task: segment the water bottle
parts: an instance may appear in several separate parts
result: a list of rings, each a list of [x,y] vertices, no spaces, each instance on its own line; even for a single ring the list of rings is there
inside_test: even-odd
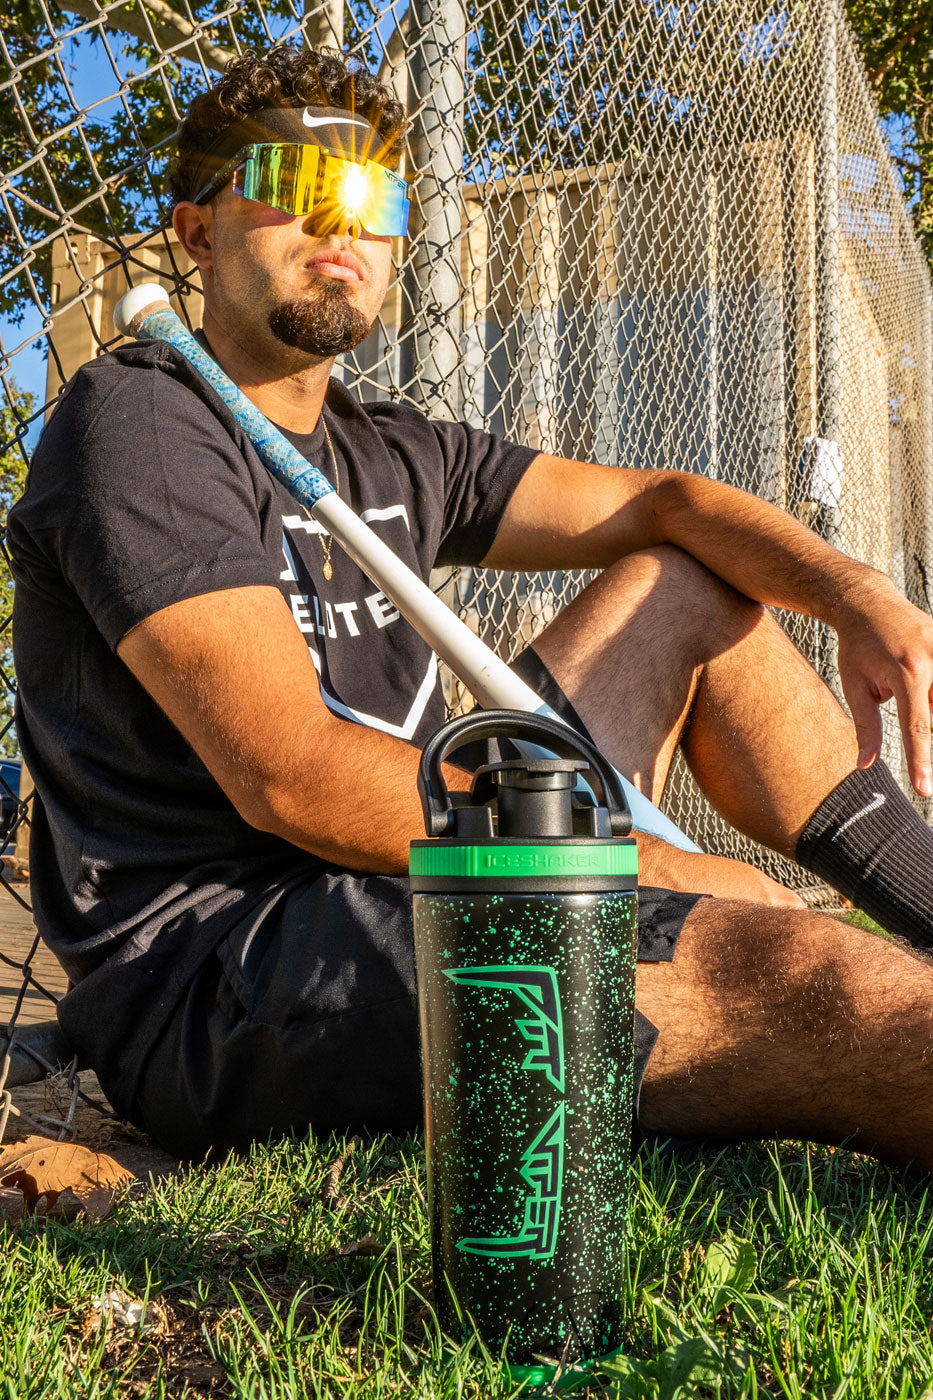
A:
[[[429,1203],[436,1304],[443,1330],[457,1334],[468,1317],[495,1354],[504,1347],[513,1381],[548,1384],[558,1360],[562,1371],[609,1355],[622,1344],[622,1310],[632,1115],[637,856],[629,812],[617,775],[591,742],[554,720],[512,711],[485,711],[454,719],[431,737],[422,754],[419,784],[428,838],[411,844],[410,863],[424,1084]],[[557,756],[486,764],[474,773],[469,795],[448,793],[441,764],[464,743],[495,737],[530,741]],[[596,797],[576,790],[583,771]]]

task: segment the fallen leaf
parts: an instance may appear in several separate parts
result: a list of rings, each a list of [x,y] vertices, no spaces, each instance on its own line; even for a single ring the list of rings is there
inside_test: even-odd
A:
[[[73,1194],[85,1214],[95,1221],[103,1219],[109,1211],[116,1195],[136,1178],[110,1157],[75,1143],[58,1142],[33,1135],[0,1154],[0,1186],[17,1188],[21,1191],[27,1211],[34,1212],[44,1197],[46,1213],[53,1213],[61,1193],[68,1191]]]
[[[101,1314],[99,1309],[89,1306],[81,1315],[78,1321],[78,1328],[80,1340],[84,1343],[88,1341],[100,1322]]]
[[[166,1313],[159,1303],[151,1299],[146,1302],[133,1298],[121,1289],[117,1288],[91,1300],[93,1310],[109,1324],[118,1328],[136,1330],[141,1332],[164,1331],[167,1325]]]
[[[346,1198],[340,1195],[337,1188],[348,1160],[357,1147],[362,1146],[362,1138],[354,1136],[350,1140],[344,1153],[340,1155],[329,1171],[324,1196],[325,1203],[339,1208],[346,1204]]]

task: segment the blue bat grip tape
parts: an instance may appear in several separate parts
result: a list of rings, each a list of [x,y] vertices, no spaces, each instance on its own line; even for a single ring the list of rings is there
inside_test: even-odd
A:
[[[150,314],[139,328],[138,337],[164,340],[178,350],[200,374],[228,407],[264,462],[299,502],[310,508],[324,496],[333,493],[334,487],[269,421],[245,396],[184,326],[174,311],[164,310]]]

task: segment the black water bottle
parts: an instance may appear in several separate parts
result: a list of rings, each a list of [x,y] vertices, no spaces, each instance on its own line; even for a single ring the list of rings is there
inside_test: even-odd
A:
[[[564,1367],[604,1357],[620,1346],[632,1113],[637,854],[628,809],[618,776],[591,742],[554,720],[508,711],[488,711],[455,719],[435,734],[423,751],[419,782],[429,839],[412,843],[410,859],[424,1079],[429,1196],[436,1302],[443,1327],[456,1333],[461,1315],[470,1317],[494,1353],[504,1345],[513,1379],[546,1384],[554,1370],[538,1358],[562,1358]],[[485,765],[473,775],[470,797],[448,794],[441,763],[464,744],[493,737],[528,740],[558,756]],[[597,798],[574,791],[581,770]]]

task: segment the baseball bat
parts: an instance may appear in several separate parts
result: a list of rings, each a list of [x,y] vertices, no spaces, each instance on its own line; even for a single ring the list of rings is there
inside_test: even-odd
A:
[[[461,680],[483,708],[514,709],[561,719],[377,536],[338,495],[329,481],[266,419],[189,332],[169,305],[168,295],[159,284],[147,283],[133,288],[121,298],[114,312],[114,325],[122,336],[164,340],[178,351],[222,399],[271,472],[333,537]],[[658,836],[681,849],[697,852],[701,849],[624,777],[621,778],[636,829]]]

